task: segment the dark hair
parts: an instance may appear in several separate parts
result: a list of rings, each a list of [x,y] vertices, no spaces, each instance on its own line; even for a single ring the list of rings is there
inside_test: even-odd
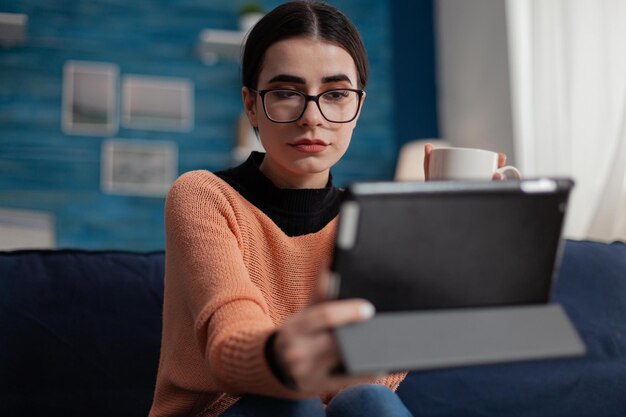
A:
[[[353,59],[357,69],[359,88],[364,88],[368,79],[368,69],[367,54],[360,35],[358,31],[345,15],[337,9],[324,3],[311,1],[294,1],[280,5],[264,16],[252,29],[248,35],[244,48],[242,60],[242,81],[244,86],[256,89],[259,75],[265,54],[268,48],[278,41],[298,37],[303,37],[322,40],[338,45],[347,51]]]

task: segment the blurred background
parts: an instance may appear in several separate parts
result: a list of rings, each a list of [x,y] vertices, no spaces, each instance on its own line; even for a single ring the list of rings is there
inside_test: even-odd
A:
[[[269,11],[281,1],[165,0],[122,1],[118,0],[0,0],[0,249],[36,247],[134,250],[147,251],[164,249],[163,208],[166,191],[176,176],[193,169],[219,170],[238,164],[258,145],[242,117],[239,53],[249,14]],[[577,182],[566,230],[567,237],[607,240],[626,239],[626,148],[624,137],[626,66],[623,55],[625,2],[618,0],[413,0],[332,0],[327,2],[343,10],[360,30],[369,53],[371,73],[366,102],[349,151],[332,172],[338,186],[357,180],[394,180],[399,155],[404,146],[422,140],[501,151],[528,176],[549,175],[573,176]],[[421,160],[415,160],[416,171],[421,170]]]

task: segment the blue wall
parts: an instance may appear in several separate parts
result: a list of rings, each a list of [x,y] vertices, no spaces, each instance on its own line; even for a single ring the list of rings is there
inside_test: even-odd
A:
[[[433,1],[419,1],[391,0],[391,9],[393,28],[392,35],[394,55],[393,60],[394,76],[392,81],[394,90],[394,122],[398,147],[405,143],[414,139],[429,138],[439,138],[437,107],[436,60],[434,51],[435,37]]]
[[[94,0],[0,0],[0,12],[26,13],[29,17],[28,40],[23,44],[7,49],[0,48],[0,207],[37,210],[53,213],[56,220],[57,246],[68,247],[149,250],[164,248],[163,198],[113,195],[100,190],[100,153],[102,141],[109,137],[68,135],[61,131],[62,67],[67,60],[78,60],[110,62],[119,65],[120,77],[132,74],[180,77],[190,79],[195,87],[195,127],[188,133],[157,132],[120,128],[114,138],[174,141],[179,149],[179,173],[195,169],[217,170],[233,165],[232,153],[238,116],[241,110],[239,68],[236,62],[221,61],[211,66],[204,65],[195,52],[198,34],[204,28],[237,29],[237,8],[246,1],[192,0]],[[368,99],[347,155],[332,172],[339,185],[353,180],[390,179],[393,173],[399,136],[394,108],[394,65],[391,0],[338,0],[330,2],[344,11],[360,29],[369,52],[372,78],[367,88]],[[266,8],[274,8],[280,1],[264,1]],[[436,123],[436,118],[426,123]]]

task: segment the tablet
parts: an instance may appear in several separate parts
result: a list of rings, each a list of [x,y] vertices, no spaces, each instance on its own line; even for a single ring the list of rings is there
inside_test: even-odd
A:
[[[574,182],[570,179],[541,178],[516,181],[458,182],[382,182],[356,183],[347,187],[341,207],[333,259],[330,297],[341,299],[358,297],[370,300],[378,312],[447,309],[541,304],[548,301],[557,271],[562,230],[568,197]]]

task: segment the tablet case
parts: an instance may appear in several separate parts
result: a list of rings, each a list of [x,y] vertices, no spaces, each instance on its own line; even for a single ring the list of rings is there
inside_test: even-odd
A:
[[[547,304],[557,271],[560,255],[561,233],[569,194],[573,184],[570,179],[545,179],[496,182],[360,183],[348,187],[341,209],[329,292],[332,298],[366,298],[375,304],[377,315],[368,321],[335,329],[346,372],[352,374],[415,370],[584,354],[585,346],[560,306]]]
[[[394,371],[410,370],[414,371],[471,365],[480,365],[502,362],[576,356],[584,354],[586,349],[581,339],[560,305],[553,304],[522,306],[384,313],[378,314],[368,322],[336,329],[337,340],[343,356],[343,366],[349,374],[382,374]]]
[[[369,299],[379,312],[546,303],[549,297],[556,271],[563,221],[572,181],[567,179],[542,179],[534,180],[495,182],[453,182],[357,183],[347,188],[341,208],[334,257],[331,267],[333,273],[331,297],[340,299],[358,297]]]

